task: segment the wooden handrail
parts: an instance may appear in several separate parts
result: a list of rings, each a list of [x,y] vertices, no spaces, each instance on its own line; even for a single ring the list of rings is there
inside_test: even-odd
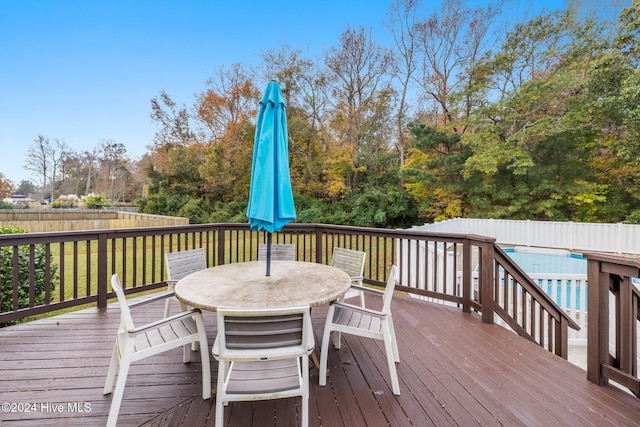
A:
[[[500,247],[495,246],[495,260],[498,267],[504,270],[502,281],[496,280],[496,286],[511,287],[515,288],[520,285],[523,289],[520,295],[513,292],[510,305],[498,300],[494,301],[496,305],[495,312],[513,329],[520,335],[542,346],[546,347],[557,355],[566,359],[568,355],[568,345],[567,326],[578,331],[580,326],[539,287]],[[546,335],[540,326],[542,323],[547,315],[554,326]],[[524,312],[519,316],[518,309]],[[529,309],[527,318],[525,310]],[[538,304],[537,311],[534,302]],[[528,302],[528,296],[532,299]]]

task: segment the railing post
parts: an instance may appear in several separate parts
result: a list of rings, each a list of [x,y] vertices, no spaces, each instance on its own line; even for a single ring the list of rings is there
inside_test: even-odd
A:
[[[479,296],[482,307],[482,323],[494,323],[494,258],[495,256],[494,243],[485,243],[480,246],[480,272],[479,276],[480,282]]]
[[[560,321],[556,322],[555,333],[555,344],[554,346],[555,354],[565,359],[568,359],[568,332],[569,326],[566,318],[562,317]]]
[[[632,283],[632,277],[640,277],[640,260],[636,257],[594,253],[585,254],[588,260],[588,281],[589,285],[588,302],[588,335],[587,380],[600,385],[606,385],[611,380],[630,389],[636,396],[640,398],[640,380],[637,376],[637,336],[636,323],[638,319],[639,294]],[[611,355],[609,350],[610,340],[609,328],[612,321],[609,307],[611,295],[615,302],[615,354]]]
[[[315,245],[316,259],[316,263],[322,263],[323,249],[324,248],[323,241],[323,234],[321,228],[316,225],[315,232]]]
[[[462,292],[463,302],[462,306],[463,312],[467,313],[471,312],[471,303],[473,291],[472,286],[473,280],[471,254],[471,242],[466,238],[463,243],[463,264],[462,287]]]
[[[588,299],[588,316],[587,341],[587,379],[592,382],[601,385],[605,385],[609,382],[602,374],[601,368],[603,364],[607,363],[608,359],[609,325],[609,301],[608,294],[610,286],[609,281],[609,275],[601,271],[601,262],[593,259],[588,259],[587,268],[589,288]]]
[[[217,259],[217,265],[221,265],[225,264],[225,229],[224,225],[219,227],[218,236],[218,242],[217,244],[218,248]]]
[[[107,264],[108,251],[107,244],[107,235],[101,232],[98,236],[98,261],[97,286],[98,300],[97,305],[99,310],[105,310],[108,303],[107,291],[109,279]]]

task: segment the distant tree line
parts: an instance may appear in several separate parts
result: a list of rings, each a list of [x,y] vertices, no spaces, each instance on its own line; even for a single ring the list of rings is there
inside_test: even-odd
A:
[[[141,195],[143,180],[135,176],[139,165],[128,157],[124,145],[110,140],[102,140],[92,150],[80,152],[69,148],[66,142],[55,138],[38,135],[29,147],[25,167],[38,177],[37,187],[29,181],[23,181],[13,190],[20,193],[36,195],[40,200],[52,200],[65,195],[85,196],[94,193],[99,193],[116,203],[130,202]]]
[[[385,23],[393,45],[381,45],[365,27],[347,28],[338,41],[319,58],[310,58],[291,45],[264,52],[256,70],[242,64],[223,65],[210,78],[191,106],[177,104],[164,90],[151,101],[151,117],[159,127],[147,154],[134,165],[122,155],[89,160],[88,152],[77,156],[77,165],[65,167],[58,188],[100,186],[111,197],[134,199],[144,184],[143,197],[136,199],[142,212],[189,217],[192,222],[245,221],[257,105],[267,80],[279,81],[286,99],[291,173],[299,222],[319,222],[381,227],[398,227],[462,216],[521,219],[640,223],[640,0],[618,9],[595,8],[586,2],[571,1],[564,9],[516,19],[507,1],[476,7],[462,0],[449,0],[434,10],[415,0],[392,0]],[[52,156],[49,172],[41,174],[43,183],[56,166]]]

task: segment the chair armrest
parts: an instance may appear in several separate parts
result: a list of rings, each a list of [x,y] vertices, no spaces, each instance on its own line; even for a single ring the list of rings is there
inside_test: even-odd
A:
[[[380,290],[358,285],[351,285],[350,289],[353,289],[367,293],[375,295],[383,296],[384,292]]]
[[[374,310],[368,308],[355,305],[343,302],[339,302],[335,301],[330,304],[346,309],[358,312],[380,318],[383,318],[387,316],[387,314]]]
[[[154,322],[137,327],[128,331],[128,334],[133,335],[137,335],[145,332],[149,330],[158,328],[160,326],[176,322],[193,316],[193,315],[202,312],[198,309],[193,309],[183,312],[178,313],[172,316],[167,317]]]
[[[138,301],[133,302],[128,305],[130,309],[134,308],[151,303],[152,303],[163,300],[167,298],[175,296],[173,291],[167,291],[169,292],[164,292],[156,294],[151,297]]]

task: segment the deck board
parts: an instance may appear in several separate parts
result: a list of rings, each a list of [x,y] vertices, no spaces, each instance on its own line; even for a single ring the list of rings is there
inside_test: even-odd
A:
[[[398,296],[394,298],[393,311],[401,361],[397,366],[401,390],[401,396],[392,395],[383,343],[344,335],[341,349],[329,352],[327,387],[318,387],[318,371],[313,367],[310,372],[310,426],[407,426],[500,425],[517,426],[546,425],[640,426],[640,400],[614,387],[600,387],[587,381],[585,371],[496,325],[484,325],[476,313],[463,313],[458,309]],[[0,402],[37,404],[37,412],[24,413],[0,412],[0,426],[104,426],[112,397],[101,395],[119,320],[118,306],[112,305],[104,312],[90,309],[0,329]],[[182,350],[177,350],[134,363],[130,371],[119,417],[119,426],[214,426],[215,398],[205,401],[201,399],[199,354],[193,352],[191,364],[182,364]],[[296,426],[300,400],[292,398],[275,401],[231,403],[225,410],[225,420],[232,426]],[[134,317],[137,322],[151,321],[162,313],[163,304],[141,306]],[[319,351],[326,307],[312,310],[313,323]],[[204,313],[210,345],[216,334],[214,313]],[[84,403],[91,404],[91,412],[73,412],[66,406]],[[217,377],[217,362],[211,359],[213,388]],[[61,412],[54,411],[57,405],[64,405]]]

